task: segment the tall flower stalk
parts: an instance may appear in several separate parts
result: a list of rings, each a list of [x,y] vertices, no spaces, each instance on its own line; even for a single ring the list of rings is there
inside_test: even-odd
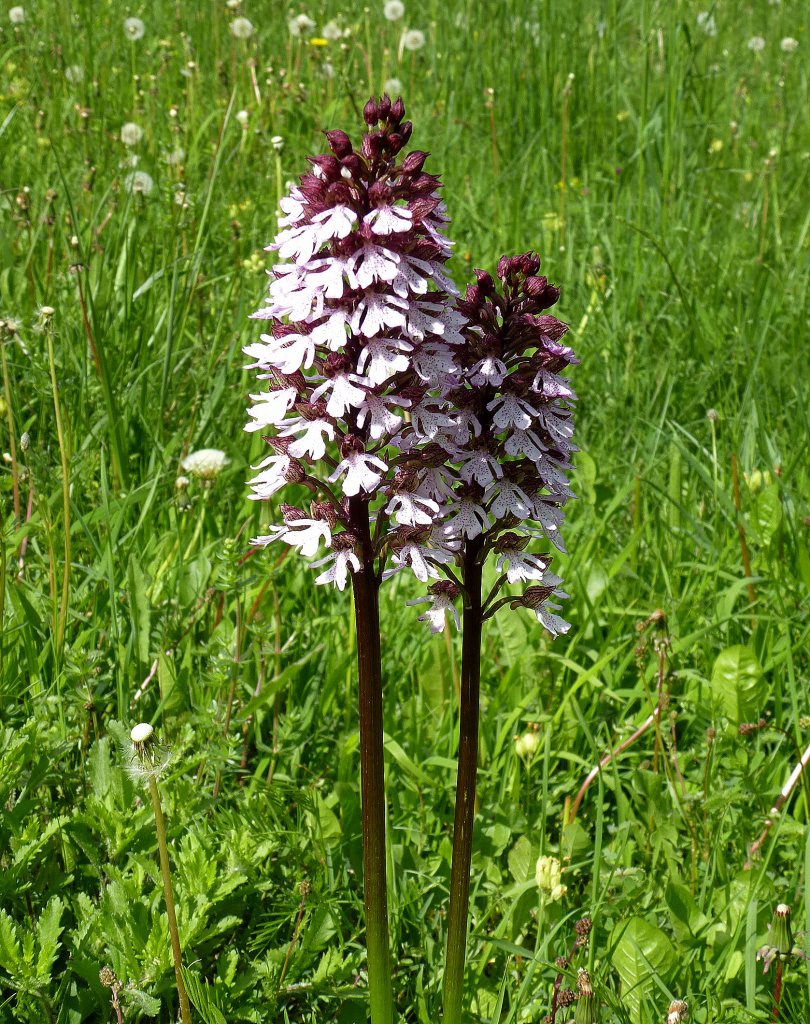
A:
[[[423,171],[427,154],[417,151],[400,156],[412,132],[401,102],[384,98],[367,102],[363,115],[368,128],[357,151],[346,132],[326,132],[330,153],[310,158],[311,169],[282,201],[281,230],[271,248],[281,257],[273,270],[268,304],[254,315],[270,324],[270,331],[245,349],[267,390],[253,395],[247,431],[261,431],[271,450],[250,482],[256,499],[268,499],[289,484],[300,504],[281,504],[283,521],[253,541],[260,546],[281,540],[311,559],[324,547],[327,553],[310,564],[322,570],[314,582],[344,588],[351,575],[357,636],[365,907],[372,1024],[390,1024],[392,1019],[391,970],[387,916],[382,693],[379,609],[379,590],[383,577],[408,566],[423,580],[431,571],[419,552],[430,546],[433,560],[450,561],[453,552],[433,519],[440,507],[430,495],[418,490],[411,464],[436,430],[431,412],[458,382],[454,350],[462,346],[463,317],[451,302],[456,290],[442,268],[452,250],[443,233],[447,216],[438,195],[439,179]],[[299,497],[309,491],[312,500],[304,507]]]
[[[553,636],[570,628],[558,614],[561,579],[550,570],[549,544],[565,551],[560,532],[564,505],[572,495],[566,476],[572,451],[574,393],[563,373],[576,360],[571,349],[560,342],[568,327],[546,312],[557,300],[560,292],[539,275],[540,257],[529,253],[499,260],[497,282],[482,270],[457,307],[466,319],[465,344],[456,352],[457,382],[435,405],[430,445],[421,452],[422,463],[430,462],[433,477],[421,480],[441,502],[436,521],[442,523],[443,549],[453,551],[460,575],[445,565],[441,566],[448,579],[429,586],[430,611],[423,616],[435,631],[443,629],[447,609],[459,620],[452,601],[460,592],[463,602],[463,623],[458,770],[444,989],[444,1024],[460,1024],[462,1009],[477,764],[482,623],[505,605],[530,608]],[[485,597],[483,591],[484,565],[489,555],[495,555],[497,578]],[[531,584],[521,595],[501,596],[505,584]],[[429,550],[423,553],[433,565],[446,561]],[[527,550],[530,541],[542,542],[537,552]]]

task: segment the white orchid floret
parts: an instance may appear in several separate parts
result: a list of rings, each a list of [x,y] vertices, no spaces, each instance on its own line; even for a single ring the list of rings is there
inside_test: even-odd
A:
[[[254,500],[262,500],[270,497],[283,487],[288,482],[286,476],[291,464],[291,458],[285,454],[273,454],[264,459],[259,465],[253,468],[263,470],[248,482],[255,492],[248,497]]]
[[[279,432],[280,437],[292,437],[299,435],[289,446],[287,450],[292,457],[299,458],[306,456],[314,460],[322,459],[326,453],[326,444],[324,437],[331,442],[335,437],[335,429],[333,424],[323,417],[300,417],[287,422]]]
[[[549,449],[533,430],[513,430],[507,438],[504,444],[504,449],[507,454],[513,457],[525,456],[537,465]]]
[[[324,347],[334,352],[338,352],[345,348],[347,340],[346,328],[349,320],[348,314],[341,310],[330,310],[325,320],[311,329],[310,336],[316,346]]]
[[[397,277],[400,270],[400,255],[383,247],[367,241],[347,260],[346,271],[348,280],[352,288],[369,288],[377,282],[392,283]],[[401,296],[405,299],[407,294]]]
[[[296,548],[306,557],[313,557],[322,543],[328,547],[331,541],[331,532],[328,522],[305,517],[288,519],[285,514],[286,527],[284,532],[279,534],[279,539]]]
[[[382,385],[396,374],[407,370],[411,366],[408,354],[414,348],[406,339],[380,337],[370,339],[361,352],[358,361],[358,371],[366,375],[368,383],[372,386]]]
[[[474,482],[485,488],[489,486],[499,479],[503,477],[503,470],[496,456],[485,447],[468,449],[456,449],[452,453],[455,459],[460,465],[459,478],[466,483]]]
[[[325,381],[318,386],[312,393],[312,402],[316,401],[328,394],[326,409],[328,415],[335,418],[345,417],[347,410],[359,408],[363,403],[366,397],[366,390],[356,385],[365,383],[364,378],[347,370],[343,372],[330,372]],[[330,360],[334,358],[336,367],[343,358],[339,355],[334,357],[330,356]],[[347,369],[350,364],[345,359]]]
[[[351,319],[350,326],[353,332],[367,338],[373,338],[386,330],[404,327],[409,306],[408,301],[385,292],[367,292],[358,302]]]
[[[562,376],[541,368],[536,375],[532,383],[532,390],[549,398],[558,399],[565,399],[569,401],[576,401],[577,397],[568,380]]]
[[[408,231],[411,227],[413,219],[411,211],[404,207],[390,206],[381,206],[367,213],[363,219],[365,223],[371,227],[372,233],[379,235],[387,235]]]
[[[345,589],[349,571],[356,572],[361,571],[361,563],[352,546],[342,546],[341,541],[343,537],[348,539],[343,543],[350,544],[346,533],[333,536],[333,550],[323,558],[310,563],[310,567],[317,568],[326,565],[330,567],[316,577],[314,582],[318,585],[333,583],[341,592]]]
[[[539,417],[538,411],[524,399],[510,393],[500,394],[487,404],[487,410],[493,412],[493,424],[500,430],[526,430],[533,424],[533,420]]]
[[[358,410],[357,417],[358,427],[363,428],[368,420],[368,427],[369,435],[372,440],[378,440],[386,435],[392,435],[399,428],[403,421],[401,417],[387,408],[391,405],[407,408],[410,404],[407,399],[398,396],[378,395],[373,392],[366,392],[364,401]]]
[[[244,352],[263,361],[257,365],[276,367],[282,374],[290,375],[302,369],[312,367],[315,353],[315,346],[311,336],[307,334],[288,334],[277,338],[264,333],[261,338],[264,343],[263,349],[256,345],[246,347]]]
[[[463,317],[456,311],[441,303],[421,299],[411,303],[408,310],[407,329],[409,336],[415,340],[423,340],[426,335],[436,335],[442,337],[446,344],[461,345],[464,341],[461,330],[465,322]]]
[[[333,239],[343,239],[349,235],[357,221],[357,214],[349,207],[338,205],[316,215],[313,219],[313,224],[317,226],[320,242],[324,243]]]
[[[429,589],[429,594],[406,602],[407,605],[414,605],[430,601],[431,606],[428,610],[418,617],[418,621],[423,621],[427,622],[432,633],[444,632],[446,621],[446,613],[450,612],[455,622],[456,630],[460,630],[460,616],[454,602],[459,593],[459,589],[454,583],[445,580],[432,585]]]
[[[502,360],[494,356],[486,356],[471,367],[467,374],[467,378],[472,386],[490,386],[495,387],[499,386],[507,375],[507,367]]]
[[[507,579],[509,583],[532,580],[542,580],[548,568],[548,558],[544,559],[540,556],[523,550],[528,542],[529,538],[525,536],[521,537],[513,533],[501,535],[496,544],[496,549],[498,553],[496,568],[499,573],[507,566]]]
[[[440,579],[440,573],[437,566],[452,563],[459,546],[457,541],[448,540],[439,530],[397,528],[392,533],[391,561],[394,567],[383,572],[384,580],[409,567],[419,581],[425,583],[429,578]]]
[[[454,495],[455,500],[447,507],[447,517],[445,525],[445,532],[450,537],[463,536],[470,540],[474,539],[492,526],[492,520],[480,501],[471,497],[461,497]]]
[[[521,487],[509,480],[500,480],[487,489],[485,499],[489,502],[488,509],[495,518],[499,520],[510,514],[521,520],[531,519],[533,515],[533,504],[532,500]]]
[[[278,226],[283,227],[296,225],[304,216],[304,206],[305,200],[303,195],[297,186],[293,186],[288,196],[282,197],[279,204],[281,209],[286,216],[278,219]],[[267,249],[273,248],[268,245]]]
[[[342,483],[342,489],[345,496],[352,497],[363,491],[370,493],[374,491],[388,467],[381,459],[366,452],[362,441],[352,434],[344,439],[341,452],[345,455],[328,478],[328,482],[332,483],[345,473],[345,478]]]
[[[410,526],[422,526],[431,525],[435,520],[439,512],[439,505],[431,499],[407,489],[408,477],[398,474],[394,484],[395,489],[385,509],[387,515],[394,515],[396,522],[401,525]],[[411,483],[416,481],[411,479]]]
[[[413,366],[420,378],[432,388],[451,387],[456,383],[456,364],[453,350],[443,342],[425,342],[416,351],[413,357]]]
[[[249,432],[254,432],[268,426],[278,426],[282,421],[295,401],[297,393],[296,388],[283,388],[259,394],[250,394],[255,404],[248,408],[248,412],[253,421],[243,428]]]

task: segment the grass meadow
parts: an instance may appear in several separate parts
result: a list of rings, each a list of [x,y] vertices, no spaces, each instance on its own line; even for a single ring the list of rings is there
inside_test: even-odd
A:
[[[173,759],[161,783],[187,980],[195,1021],[355,1024],[366,1020],[354,629],[350,594],[313,586],[313,572],[286,547],[249,554],[249,540],[277,518],[277,508],[248,501],[245,481],[266,447],[243,427],[251,380],[241,351],[261,330],[249,317],[264,296],[279,199],[335,126],[358,138],[368,95],[400,89],[430,172],[442,175],[456,249],[449,268],[461,288],[502,254],[538,250],[579,358],[576,469],[559,572],[565,579],[571,632],[552,641],[527,611],[504,613],[485,626],[479,778],[466,987],[470,1023],[538,1023],[550,1012],[557,968],[585,914],[594,928],[562,982],[589,968],[603,1023],[663,1024],[672,999],[688,999],[691,1022],[771,1021],[775,973],[756,960],[777,903],[790,905],[797,947],[809,952],[810,779],[801,777],[756,851],[772,806],[810,740],[808,589],[810,585],[810,378],[807,339],[810,238],[809,8],[795,0],[700,3],[653,0],[406,0],[403,18],[387,20],[381,0],[310,2],[302,9],[270,0],[164,4],[33,0],[0,14],[0,317],[3,321],[0,435],[0,1021],[79,1024],[119,1019],[175,1021],[177,1002],[151,807],[126,771],[125,742],[134,722],[152,721]],[[458,636],[431,637],[405,602],[422,591],[398,576],[382,590],[390,908],[396,1015],[409,1024],[440,1020],[455,769]],[[797,954],[785,966],[778,1020],[810,1020],[808,966]],[[230,461],[216,477],[177,485],[184,456],[202,448],[222,449]],[[597,775],[573,814],[572,806],[588,770],[646,721],[658,704],[654,724]],[[560,861],[562,893],[535,880],[540,855]],[[405,30],[423,32],[423,46],[402,46]],[[124,31],[127,17],[143,19],[141,39]],[[98,979],[104,966],[121,982],[113,991]],[[249,18],[254,32],[234,35],[235,18]]]

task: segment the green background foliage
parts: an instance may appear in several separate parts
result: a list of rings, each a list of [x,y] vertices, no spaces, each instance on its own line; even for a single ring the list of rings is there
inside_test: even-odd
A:
[[[559,570],[568,583],[571,633],[551,643],[530,614],[504,612],[485,629],[479,795],[468,972],[470,1020],[516,1024],[548,1013],[557,957],[571,948],[577,918],[593,917],[591,944],[573,963],[590,967],[603,1021],[663,1021],[671,998],[687,997],[695,1021],[768,1021],[773,981],[754,961],[776,902],[790,903],[797,934],[810,928],[808,786],[803,779],[749,868],[747,851],[808,740],[808,241],[808,9],[792,1],[712,5],[717,34],[707,33],[692,2],[407,2],[403,22],[336,0],[307,6],[318,33],[330,18],[349,33],[338,40],[289,35],[287,6],[273,2],[150,5],[31,0],[22,26],[0,13],[0,317],[17,323],[3,338],[0,594],[0,1020],[70,1022],[113,1019],[98,973],[107,964],[121,981],[124,1019],[174,1020],[174,984],[153,825],[144,790],[126,774],[122,745],[131,723],[152,720],[173,754],[163,786],[190,997],[202,1021],[364,1021],[365,1003],[354,641],[349,596],[314,588],[310,569],[281,549],[248,556],[249,541],[276,513],[246,500],[245,479],[265,446],[242,430],[250,382],[240,349],[259,333],[248,317],[262,298],[279,197],[332,126],[359,135],[363,102],[396,77],[430,170],[442,175],[457,248],[450,268],[460,286],[504,253],[539,250],[580,358],[577,475]],[[429,638],[404,602],[420,590],[403,577],[385,587],[382,610],[394,986],[400,1019],[425,1024],[438,1020],[451,843],[458,638]],[[588,789],[574,826],[563,815],[590,767],[648,718],[657,697],[655,642],[669,641],[662,717]],[[175,488],[183,455],[205,446],[225,450],[231,462],[215,480]],[[806,1021],[810,1005],[806,965],[787,967],[782,1019]],[[540,854],[561,858],[566,895],[553,901],[535,886],[533,865]],[[58,431],[42,304],[54,307],[53,349],[63,427]],[[539,723],[540,749],[528,764],[517,757],[512,738]],[[131,43],[122,32],[125,15],[143,16],[145,38]],[[403,26],[425,32],[423,49],[399,51]],[[254,22],[254,36],[237,41],[228,25],[238,13]],[[119,134],[127,121],[142,127],[142,141],[128,149]],[[127,190],[133,169],[152,177],[148,195]],[[766,726],[742,738],[736,727],[763,717]],[[743,526],[753,577],[743,569],[739,525]],[[739,512],[734,498],[731,457],[739,460]],[[636,628],[660,607],[666,625]],[[64,509],[62,457],[70,469]]]

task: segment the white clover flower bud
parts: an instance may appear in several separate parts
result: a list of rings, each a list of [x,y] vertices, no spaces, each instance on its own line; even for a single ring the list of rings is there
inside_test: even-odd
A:
[[[567,887],[561,884],[562,869],[558,858],[551,856],[540,856],[537,861],[535,878],[538,888],[547,894],[552,901],[558,901],[567,891]]]
[[[518,757],[529,762],[535,756],[540,746],[540,740],[537,729],[535,729],[520,736],[516,736],[514,740],[515,746],[515,751]]]

